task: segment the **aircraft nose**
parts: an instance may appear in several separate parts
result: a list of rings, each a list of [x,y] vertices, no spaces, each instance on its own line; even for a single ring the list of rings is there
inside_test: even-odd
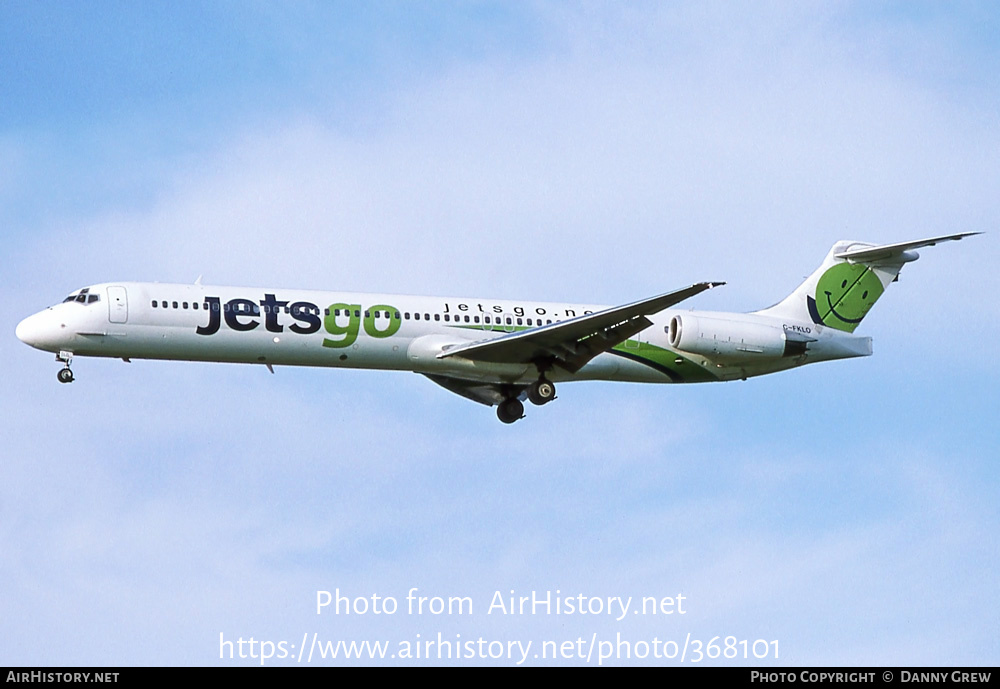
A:
[[[36,322],[34,315],[21,321],[16,327],[15,333],[19,340],[27,344],[32,345],[35,338]]]
[[[51,319],[47,317],[47,312],[40,312],[24,319],[16,326],[15,335],[24,343],[40,349],[45,349],[47,344],[53,339],[50,324]]]

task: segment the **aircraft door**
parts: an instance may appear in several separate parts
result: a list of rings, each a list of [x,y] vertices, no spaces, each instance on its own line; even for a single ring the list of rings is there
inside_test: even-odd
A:
[[[127,295],[125,287],[119,286],[110,286],[107,288],[109,308],[109,321],[112,323],[126,323],[128,315]]]

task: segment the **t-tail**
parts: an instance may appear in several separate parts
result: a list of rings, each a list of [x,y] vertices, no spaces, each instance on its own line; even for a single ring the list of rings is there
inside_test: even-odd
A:
[[[801,322],[809,322],[850,333],[854,331],[892,282],[896,280],[903,266],[920,258],[916,249],[981,233],[969,232],[920,240],[878,246],[862,242],[841,240],[834,245],[819,268],[782,302],[756,313]]]

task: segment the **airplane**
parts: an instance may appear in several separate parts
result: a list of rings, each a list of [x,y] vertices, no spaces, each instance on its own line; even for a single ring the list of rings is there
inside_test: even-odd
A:
[[[507,425],[524,417],[524,399],[541,406],[556,399],[556,383],[583,380],[678,383],[743,380],[816,362],[872,355],[871,338],[853,333],[905,264],[918,259],[917,249],[981,233],[969,232],[879,246],[850,240],[835,243],[818,269],[785,299],[770,307],[747,314],[673,309],[681,302],[725,282],[702,282],[657,296],[614,307],[579,304],[215,286],[140,282],[99,283],[77,290],[60,302],[19,322],[15,336],[30,346],[56,354],[59,382],[73,382],[72,359],[78,356],[264,364],[273,374],[275,366],[287,365],[412,371],[463,397],[497,409],[498,419]]]

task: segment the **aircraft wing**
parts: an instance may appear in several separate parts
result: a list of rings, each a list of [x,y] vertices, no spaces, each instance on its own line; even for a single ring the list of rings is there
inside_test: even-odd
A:
[[[980,232],[968,232],[900,243],[852,249],[836,254],[836,258],[846,259],[852,262],[887,262],[904,258],[904,254],[911,250],[934,245],[940,242],[956,240],[960,240],[966,237],[981,234]],[[907,260],[913,260],[912,256]]]
[[[505,335],[495,338],[452,347],[439,354],[438,358],[457,356],[490,363],[528,363],[549,362],[574,373],[599,354],[613,347],[653,324],[646,316],[655,314],[705,290],[724,284],[720,282],[703,282],[665,294],[563,321]]]
[[[509,396],[516,397],[525,386],[500,386],[495,384],[483,383],[437,374],[423,373],[425,377],[451,392],[487,406],[492,406],[500,404]]]

